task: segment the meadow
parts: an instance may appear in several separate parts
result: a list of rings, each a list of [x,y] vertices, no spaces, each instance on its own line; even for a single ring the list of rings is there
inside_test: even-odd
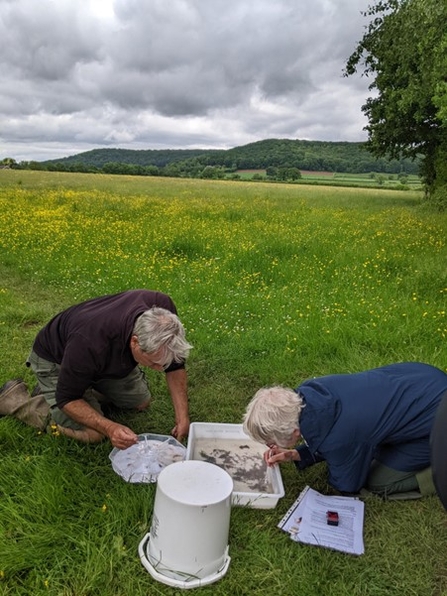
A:
[[[414,190],[418,191],[422,190],[422,182],[419,176],[412,174],[404,175],[401,180],[398,174],[377,173],[373,172],[367,173],[350,173],[323,171],[311,171],[301,170],[301,178],[290,183],[296,184],[352,187],[371,188],[383,188],[397,190]],[[256,180],[256,176],[266,179],[266,169],[258,170],[253,169],[251,170],[238,170],[237,173],[242,181]],[[231,179],[231,174],[226,177]]]
[[[239,423],[250,397],[262,385],[278,383],[296,387],[304,378],[338,372],[353,372],[397,361],[425,361],[447,371],[447,214],[431,213],[421,201],[421,192],[315,186],[76,174],[7,170],[0,171],[0,383],[22,376],[32,389],[34,381],[24,364],[37,331],[59,310],[90,297],[139,287],[164,291],[173,297],[193,348],[188,363],[191,420]],[[139,562],[137,547],[150,525],[156,486],[127,484],[113,472],[109,460],[110,444],[80,445],[60,436],[44,435],[9,418],[0,418],[0,595],[103,596],[175,595],[181,592],[153,580]],[[229,543],[232,560],[226,577],[208,587],[200,588],[200,594],[336,596],[440,596],[447,593],[447,515],[436,497],[406,502],[384,502],[372,496],[365,499],[365,554],[358,557],[294,543],[275,526],[306,484],[331,495],[323,463],[298,474],[292,466],[281,467],[286,493],[274,510],[232,509]],[[173,411],[161,372],[147,371],[154,399],[149,413],[124,415],[122,421],[138,432],[170,433]]]

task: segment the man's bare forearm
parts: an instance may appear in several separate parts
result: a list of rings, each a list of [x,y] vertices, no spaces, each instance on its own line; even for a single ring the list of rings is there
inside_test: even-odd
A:
[[[137,435],[129,428],[125,426],[112,421],[108,419],[94,409],[84,399],[79,399],[68,403],[63,408],[64,413],[78,423],[103,435],[109,438],[113,446],[121,449],[125,449],[136,443],[138,439]]]
[[[108,437],[108,433],[111,427],[114,423],[98,412],[83,399],[77,399],[66,404],[62,409],[63,412],[77,423],[97,431]]]
[[[187,374],[185,369],[180,369],[166,374],[166,380],[171,397],[175,413],[175,426],[172,432],[180,440],[188,434],[189,428],[189,412],[187,388]]]

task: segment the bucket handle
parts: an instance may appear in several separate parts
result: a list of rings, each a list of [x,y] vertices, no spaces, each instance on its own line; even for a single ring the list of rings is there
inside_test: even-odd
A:
[[[150,539],[150,532],[148,532],[141,541],[138,548],[139,557],[143,566],[150,574],[153,578],[162,583],[175,587],[183,589],[190,589],[204,586],[215,582],[223,577],[226,573],[230,564],[231,558],[228,554],[228,545],[226,548],[224,564],[222,566],[217,572],[204,578],[195,578],[191,576],[186,580],[180,580],[162,574],[156,570],[147,558],[145,548]]]

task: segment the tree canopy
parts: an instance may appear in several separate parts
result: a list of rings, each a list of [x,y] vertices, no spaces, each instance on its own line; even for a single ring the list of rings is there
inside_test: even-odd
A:
[[[365,75],[373,77],[370,90],[375,92],[373,97],[368,98],[362,109],[368,118],[368,149],[376,156],[388,155],[392,158],[422,156],[421,173],[426,184],[427,197],[440,207],[447,209],[447,0],[379,0],[363,14],[371,19],[364,36],[348,60],[345,71],[347,75],[353,74],[359,66],[363,67]]]
[[[402,174],[417,174],[419,165],[409,158],[391,159],[377,158],[365,149],[364,143],[315,141],[284,139],[267,139],[243,146],[225,150],[146,150],[98,149],[59,159],[32,164],[33,168],[53,170],[84,171],[102,171],[110,173],[199,177],[219,177],[223,171],[230,173],[245,169],[285,168],[289,170],[324,170],[334,172]],[[29,167],[29,163],[22,166]]]

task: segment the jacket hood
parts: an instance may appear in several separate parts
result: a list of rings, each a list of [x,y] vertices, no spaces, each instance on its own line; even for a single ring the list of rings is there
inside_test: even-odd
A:
[[[317,451],[326,438],[340,415],[341,409],[341,403],[337,396],[330,392],[316,380],[310,380],[299,386],[296,390],[303,398],[304,407],[300,415],[299,424],[302,436],[312,451]]]

